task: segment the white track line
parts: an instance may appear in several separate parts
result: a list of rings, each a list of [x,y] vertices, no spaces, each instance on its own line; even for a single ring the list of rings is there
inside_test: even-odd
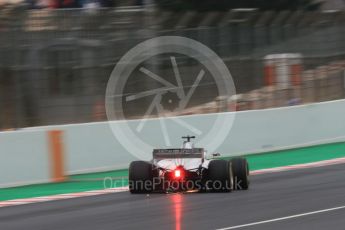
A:
[[[0,201],[0,208],[3,207],[41,202],[59,200],[68,199],[82,197],[100,195],[119,192],[123,192],[128,191],[128,187],[117,187],[119,188],[114,188],[101,190],[89,191],[75,193],[65,194],[61,194],[48,196],[29,198],[10,200],[4,201]],[[286,166],[279,167],[267,169],[256,170],[250,171],[250,175],[257,175],[271,173],[301,169],[311,168],[339,164],[345,164],[345,157],[343,158],[339,158],[328,160],[316,162]]]
[[[13,200],[3,201],[0,202],[0,208],[3,207],[19,205],[35,203],[50,201],[61,200],[75,198],[84,197],[114,193],[128,191],[128,187],[117,187],[119,188],[115,188],[100,190],[90,191],[80,192],[76,193],[62,194],[32,198],[17,199]]]
[[[240,225],[228,227],[217,229],[218,230],[227,230],[243,228],[262,224],[275,222],[284,220],[297,218],[312,215],[322,213],[329,212],[342,209],[345,209],[345,206],[340,206],[338,207],[337,207],[326,209],[315,211],[299,214],[289,216],[278,218],[262,221],[256,222]]]

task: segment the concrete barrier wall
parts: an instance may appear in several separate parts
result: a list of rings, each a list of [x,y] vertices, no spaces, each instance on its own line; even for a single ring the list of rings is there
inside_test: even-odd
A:
[[[291,107],[287,107],[276,109],[272,109],[252,111],[245,111],[238,114],[234,123],[233,129],[227,138],[227,142],[222,145],[219,151],[226,152],[230,154],[255,153],[284,149],[341,141],[345,141],[345,100],[339,101],[320,103]]]
[[[34,183],[49,182],[51,177],[50,165],[49,150],[47,137],[43,131],[31,131],[18,131],[0,132],[0,187],[7,187],[25,184]]]
[[[101,171],[115,169],[126,168],[130,161],[137,159],[128,152],[114,136],[107,122],[53,126],[31,128],[19,131],[0,133],[0,188],[8,185],[47,181],[50,177],[49,170],[50,166],[46,135],[47,130],[62,130],[64,134],[65,164],[67,174]],[[282,108],[237,112],[232,129],[223,142],[216,151],[220,152],[224,156],[229,156],[270,151],[345,140],[345,100],[336,101]],[[140,135],[143,140],[148,141],[155,147],[164,147],[164,139],[158,118],[147,121]],[[168,130],[172,146],[177,147],[181,145],[181,135],[192,134],[184,128],[180,129],[172,119],[166,119],[165,123]],[[213,124],[216,114],[179,117],[184,121],[202,129]],[[128,125],[134,128],[140,123],[138,119],[127,123],[122,121],[112,123],[116,126]],[[219,116],[233,116],[235,113],[224,113]],[[128,140],[131,145],[136,146],[136,140]],[[150,156],[152,151],[148,151],[146,156]]]

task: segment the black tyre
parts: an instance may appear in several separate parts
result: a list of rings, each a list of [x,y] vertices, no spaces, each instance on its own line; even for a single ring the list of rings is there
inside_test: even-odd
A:
[[[237,157],[239,158],[235,158],[231,159],[233,175],[234,187],[235,190],[247,190],[249,187],[249,166],[247,161],[245,158]]]
[[[147,193],[152,192],[153,188],[153,177],[152,164],[148,162],[142,161],[132,161],[129,167],[129,189],[131,193]]]
[[[207,172],[206,180],[205,184],[208,191],[217,192],[231,192],[233,187],[232,173],[231,166],[231,162],[230,162],[223,160],[214,160],[209,163],[209,164]]]

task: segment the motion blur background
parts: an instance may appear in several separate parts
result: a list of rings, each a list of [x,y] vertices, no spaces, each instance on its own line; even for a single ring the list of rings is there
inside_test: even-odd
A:
[[[48,0],[0,1],[0,130],[14,129],[32,126],[99,121],[107,120],[104,105],[106,84],[113,69],[119,59],[130,49],[142,41],[158,36],[169,35],[183,36],[197,40],[214,50],[223,60],[229,68],[235,83],[237,94],[231,97],[214,97],[212,93],[216,88],[215,84],[206,84],[205,93],[194,98],[186,110],[180,112],[176,115],[227,111],[235,109],[240,110],[261,109],[340,99],[344,97],[345,57],[345,2],[340,0],[319,1],[297,0],[275,1],[217,1],[211,0],[191,1],[158,0],[154,1],[96,0]],[[193,72],[194,62],[184,60],[182,56],[177,60],[180,68],[188,73]],[[129,86],[131,92],[141,91],[139,86],[145,83],[145,78],[134,78]],[[149,63],[158,73],[170,67],[157,59]],[[140,117],[145,110],[136,104],[131,110],[129,118]],[[193,81],[195,75],[184,74],[184,78]]]

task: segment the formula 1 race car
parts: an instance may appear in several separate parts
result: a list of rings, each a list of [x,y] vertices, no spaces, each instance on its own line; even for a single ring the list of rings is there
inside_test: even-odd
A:
[[[153,149],[153,158],[150,162],[144,161],[132,161],[129,167],[129,189],[131,193],[171,192],[175,192],[195,190],[202,192],[230,192],[233,190],[247,190],[249,187],[249,167],[245,158],[237,157],[230,160],[216,159],[206,159],[206,151],[202,148],[195,148],[191,140],[195,136],[187,136],[181,138],[186,139],[183,143],[182,148],[174,149]],[[213,157],[219,156],[221,154],[213,154]]]

